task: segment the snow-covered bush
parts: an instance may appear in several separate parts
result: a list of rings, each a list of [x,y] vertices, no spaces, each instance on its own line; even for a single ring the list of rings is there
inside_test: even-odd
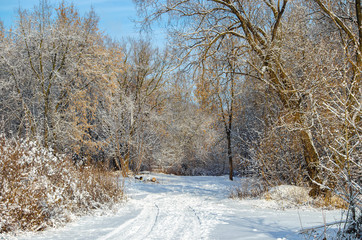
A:
[[[316,198],[312,198],[309,193],[311,188],[307,187],[303,187],[291,185],[280,185],[278,186],[272,187],[269,191],[265,192],[263,196],[266,200],[273,200],[279,203],[279,205],[285,208],[301,206],[311,206],[319,208],[336,208],[343,209],[347,207],[347,203],[336,195],[331,195],[327,203],[324,196]]]
[[[265,199],[270,200],[274,200],[280,203],[285,207],[303,205],[308,205],[312,202],[312,198],[309,195],[309,193],[310,189],[305,187],[301,187],[289,185],[282,185],[271,188],[268,192],[267,191],[264,195]]]
[[[110,207],[112,204],[121,200],[123,196],[122,188],[118,183],[116,178],[108,173],[103,172],[93,167],[85,167],[80,169],[75,166],[70,159],[63,155],[56,154],[50,149],[46,149],[42,147],[35,141],[10,139],[0,136],[0,232],[10,232],[20,230],[40,230],[48,226],[51,226],[68,221],[70,214],[83,214],[88,212],[93,209],[104,207]]]
[[[258,198],[262,197],[262,196],[267,190],[267,188],[260,179],[256,178],[242,178],[240,184],[239,184],[231,190],[230,197],[232,198],[247,199],[252,198],[250,199]]]

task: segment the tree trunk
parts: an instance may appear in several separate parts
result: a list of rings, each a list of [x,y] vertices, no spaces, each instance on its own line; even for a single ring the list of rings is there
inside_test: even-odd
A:
[[[232,182],[233,180],[233,164],[231,144],[231,131],[229,128],[227,131],[227,145],[228,151],[229,167],[229,178]]]
[[[48,120],[49,116],[49,96],[47,95],[46,94],[44,104],[44,108],[43,131],[44,131],[43,134],[44,147],[47,148],[49,147],[49,138],[48,140],[49,132]]]
[[[309,183],[312,188],[309,194],[313,197],[315,197],[321,194],[320,184],[321,182],[320,178],[318,177],[319,169],[318,171],[319,161],[319,157],[316,149],[313,143],[313,140],[311,135],[309,131],[307,130],[300,130],[300,135],[304,151],[304,155],[305,161],[307,165],[306,168],[309,178]]]

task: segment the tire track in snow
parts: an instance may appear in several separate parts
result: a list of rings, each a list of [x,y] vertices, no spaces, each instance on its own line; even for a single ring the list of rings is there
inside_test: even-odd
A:
[[[177,194],[167,195],[151,194],[144,199],[131,202],[143,210],[135,217],[123,223],[119,227],[97,240],[128,239],[188,239],[205,239],[206,237],[202,228],[208,226],[203,226],[202,222],[195,209],[200,203],[199,199],[185,194]]]
[[[185,197],[183,194],[178,194],[173,196],[167,196],[166,198],[160,199],[158,203],[160,210],[159,220],[157,221],[153,231],[147,237],[147,239],[201,239],[201,222],[192,210],[192,208],[189,204],[191,199]]]
[[[153,225],[150,231],[147,235],[147,236],[151,234],[154,228],[155,227],[158,220],[160,211],[159,207],[155,202],[155,206],[157,209],[157,214]]]
[[[190,206],[188,207],[192,210],[194,214],[197,218],[199,222],[199,225],[201,225],[201,220],[199,216],[197,215],[196,211],[193,207]]]
[[[143,202],[147,202],[147,199],[151,197],[149,196],[142,200],[142,203],[138,203],[137,205],[141,205],[142,211],[135,217],[123,223],[118,227],[109,233],[102,237],[98,238],[98,240],[126,239],[142,239],[148,235],[152,230],[157,220],[158,215],[159,211],[158,207],[154,204],[155,205],[149,204],[143,204]]]

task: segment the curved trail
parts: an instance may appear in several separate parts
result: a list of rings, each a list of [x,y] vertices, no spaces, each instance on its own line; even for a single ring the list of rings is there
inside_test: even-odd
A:
[[[134,182],[130,183],[132,191],[129,194],[131,199],[129,203],[133,205],[136,209],[141,209],[138,214],[126,221],[121,223],[111,231],[97,240],[128,239],[208,239],[209,233],[216,223],[222,223],[218,217],[222,214],[215,214],[215,209],[223,210],[217,203],[207,201],[210,199],[208,189],[196,184],[194,187],[186,186],[180,183],[174,183],[166,176],[159,175],[159,183],[154,183]]]

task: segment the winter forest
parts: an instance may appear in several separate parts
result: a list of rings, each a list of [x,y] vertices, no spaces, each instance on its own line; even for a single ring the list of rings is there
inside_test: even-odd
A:
[[[254,179],[248,187],[241,186],[232,194],[241,199],[257,198],[274,186],[291,185],[307,189],[314,207],[327,207],[343,209],[347,212],[342,228],[336,239],[357,239],[361,237],[362,219],[362,187],[361,183],[362,133],[361,113],[362,105],[362,6],[360,0],[156,0],[134,0],[146,35],[151,32],[154,24],[164,25],[167,30],[167,44],[156,48],[146,37],[115,41],[98,28],[97,8],[83,15],[76,9],[78,5],[60,1],[53,3],[43,0],[34,9],[19,9],[16,22],[11,29],[0,24],[0,234],[20,231],[38,231],[70,221],[69,213],[84,215],[95,209],[111,207],[127,198],[124,183],[115,179],[130,178],[144,171],[182,176],[228,176],[228,181],[243,178]]]

